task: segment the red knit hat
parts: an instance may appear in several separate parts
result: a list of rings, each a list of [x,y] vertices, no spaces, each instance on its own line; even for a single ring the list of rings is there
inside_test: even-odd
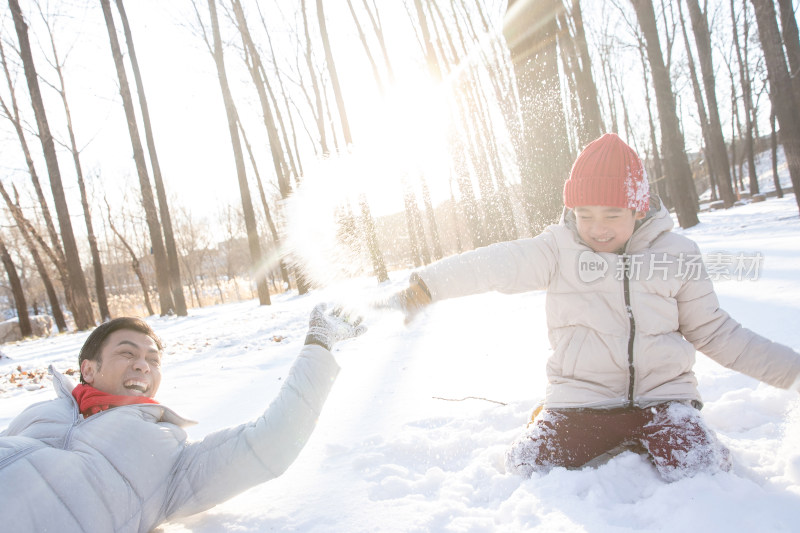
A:
[[[571,209],[577,206],[588,206],[593,205],[634,209],[640,212],[646,212],[649,208],[649,187],[646,174],[642,162],[633,149],[613,133],[607,133],[589,144],[576,159],[564,188],[563,194],[566,207]]]

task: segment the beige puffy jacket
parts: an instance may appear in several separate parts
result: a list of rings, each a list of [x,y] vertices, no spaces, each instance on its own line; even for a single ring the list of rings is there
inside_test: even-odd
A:
[[[510,293],[547,289],[546,312],[552,352],[547,363],[548,386],[545,404],[547,408],[607,408],[650,405],[671,400],[701,402],[693,369],[697,349],[721,364],[779,388],[790,388],[800,376],[800,355],[791,348],[773,342],[745,328],[723,311],[700,259],[700,250],[692,240],[672,232],[673,222],[667,210],[654,197],[651,210],[626,245],[626,255],[594,252],[578,238],[573,212],[535,238],[499,243],[442,260],[417,272],[430,291],[433,301],[491,291]]]

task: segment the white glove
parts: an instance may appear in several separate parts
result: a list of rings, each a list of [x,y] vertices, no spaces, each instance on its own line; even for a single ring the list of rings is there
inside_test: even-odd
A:
[[[362,323],[363,317],[351,317],[347,315],[342,316],[342,307],[335,307],[332,311],[325,313],[328,304],[322,303],[315,306],[310,315],[309,328],[304,344],[316,344],[325,348],[330,351],[334,343],[338,341],[355,337],[364,333],[368,329]]]

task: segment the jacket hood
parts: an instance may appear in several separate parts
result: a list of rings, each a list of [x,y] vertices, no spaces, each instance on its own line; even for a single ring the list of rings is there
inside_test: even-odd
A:
[[[149,413],[155,417],[158,421],[170,423],[182,427],[192,426],[197,424],[197,422],[183,417],[179,415],[171,409],[160,404],[136,404],[137,408]],[[49,373],[53,376],[53,385],[58,397],[75,401],[72,396],[72,392],[76,385],[72,379],[56,370],[52,364],[48,368]]]
[[[651,195],[649,209],[644,219],[636,222],[636,227],[625,248],[626,253],[634,252],[648,247],[661,235],[672,230],[675,223],[658,195]],[[583,243],[579,236],[577,228],[577,220],[573,209],[565,208],[559,223],[574,233],[576,240]]]

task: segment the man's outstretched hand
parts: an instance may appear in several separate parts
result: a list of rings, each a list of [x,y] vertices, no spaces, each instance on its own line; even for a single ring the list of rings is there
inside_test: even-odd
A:
[[[309,322],[309,329],[306,337],[305,344],[316,344],[325,348],[330,351],[335,343],[341,340],[352,338],[362,334],[368,329],[362,323],[363,317],[352,317],[346,314],[342,316],[342,307],[336,307],[326,313],[327,304],[321,303],[312,310]]]

